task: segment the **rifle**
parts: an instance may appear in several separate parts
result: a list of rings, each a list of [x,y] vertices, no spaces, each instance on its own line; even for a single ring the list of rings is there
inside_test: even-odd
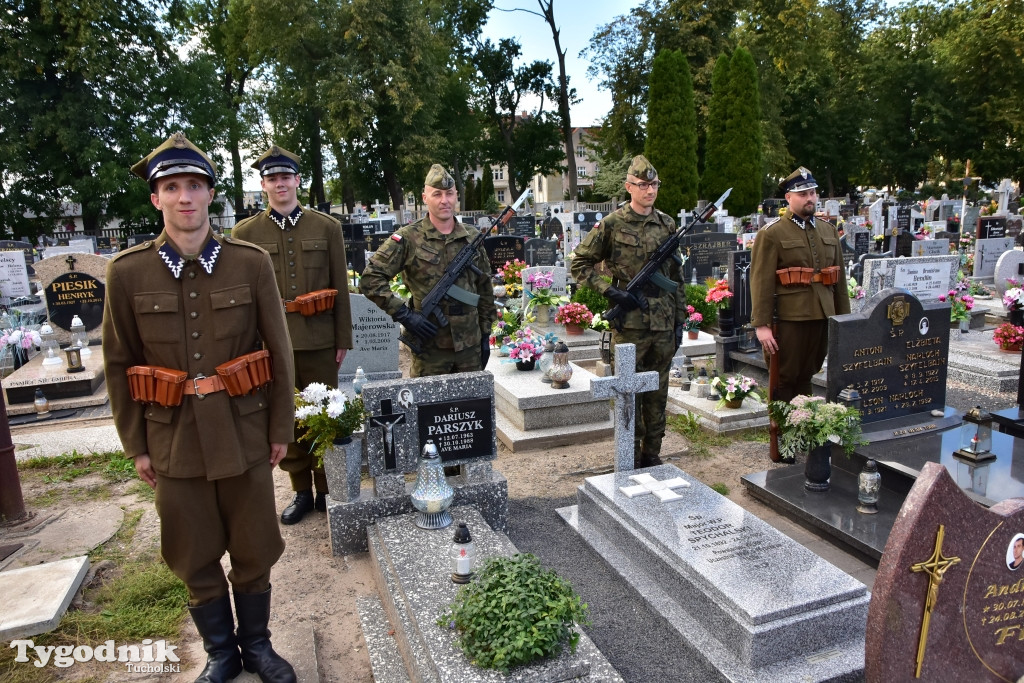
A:
[[[698,222],[704,222],[720,209],[730,194],[732,188],[728,188],[716,202],[708,205],[699,213],[695,213],[688,223],[680,228],[662,242],[640,270],[630,281],[625,289],[631,294],[642,294],[645,287],[651,282],[668,291],[674,291],[677,285],[659,273],[661,265],[676,254],[681,238]],[[622,327],[622,321],[618,319],[625,313],[617,303],[602,314],[603,320],[607,321],[619,331]]]
[[[454,284],[467,268],[477,275],[483,274],[473,263],[477,250],[491,230],[508,222],[532,192],[527,188],[514,203],[503,210],[488,229],[479,233],[470,243],[464,246],[448,266],[442,276],[421,302],[420,313],[427,318],[434,317],[442,328],[448,325],[448,320],[439,305],[446,297],[474,307],[478,305],[479,296]],[[422,353],[422,344],[424,340],[405,329],[399,339],[409,347],[416,354]]]
[[[778,348],[775,353],[769,355],[769,370],[768,399],[770,403],[774,399],[774,395],[778,387],[779,379],[779,371]],[[778,441],[780,428],[777,422],[771,418],[769,426],[770,445],[769,454],[772,462],[780,462],[782,458],[779,449]],[[777,310],[773,310],[773,318],[771,327],[773,337],[777,336],[778,324],[778,315]]]

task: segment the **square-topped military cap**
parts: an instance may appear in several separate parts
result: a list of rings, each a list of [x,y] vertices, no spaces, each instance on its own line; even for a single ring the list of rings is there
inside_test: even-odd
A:
[[[638,155],[633,158],[626,174],[639,178],[642,181],[654,181],[658,176],[657,171],[651,163],[642,155]]]
[[[276,145],[272,145],[269,149],[254,162],[251,167],[259,170],[261,176],[265,176],[278,173],[284,173],[299,174],[299,157],[293,153]]]
[[[455,180],[441,164],[433,164],[427,174],[424,182],[425,186],[433,187],[439,189],[447,190],[455,186]]]
[[[783,193],[792,192],[799,192],[819,187],[818,186],[815,179],[809,170],[801,166],[780,183],[780,187]]]
[[[211,185],[215,183],[216,167],[210,158],[201,150],[187,139],[182,132],[177,132],[133,166],[131,172],[150,183],[161,177],[186,173],[204,175],[210,179]]]

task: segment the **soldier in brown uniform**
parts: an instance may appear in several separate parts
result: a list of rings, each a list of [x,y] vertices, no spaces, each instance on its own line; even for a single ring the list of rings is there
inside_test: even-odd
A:
[[[475,264],[482,274],[478,275],[467,269],[457,281],[463,301],[446,299],[442,306],[450,324],[441,328],[419,312],[418,305],[444,273],[450,261],[477,236],[478,231],[457,221],[454,216],[459,201],[454,179],[440,164],[434,164],[426,176],[422,197],[428,211],[427,217],[401,228],[376,251],[364,271],[360,284],[360,291],[398,322],[424,341],[422,353],[413,355],[411,375],[415,377],[483,370],[489,354],[489,333],[496,316],[490,266],[483,246],[479,248]],[[411,294],[408,304],[392,293],[389,286],[391,279],[400,272]]]
[[[268,208],[259,214],[239,222],[232,231],[233,237],[257,244],[270,254],[281,296],[286,302],[286,317],[294,351],[295,386],[301,390],[315,381],[333,388],[338,386],[338,370],[347,350],[352,347],[352,331],[347,282],[347,263],[342,230],[339,222],[331,216],[299,205],[297,191],[300,185],[299,157],[275,144],[252,165],[261,173],[261,186],[268,198]],[[297,440],[301,432],[297,426],[295,439],[280,467],[289,473],[295,497],[282,513],[281,523],[296,524],[312,509],[326,510],[327,481],[322,465],[318,468],[310,446]],[[313,315],[304,315],[294,301],[298,296],[329,289],[338,290],[332,308]],[[316,488],[315,500],[312,490],[314,483]]]
[[[163,214],[165,228],[157,238],[120,253],[108,265],[102,334],[107,387],[115,422],[126,455],[133,458],[140,477],[156,491],[156,506],[161,525],[161,553],[169,568],[188,586],[191,613],[209,657],[199,681],[227,681],[245,670],[258,672],[263,681],[296,681],[293,668],[273,651],[269,638],[270,570],[285,548],[276,519],[272,469],[283,457],[293,433],[294,417],[291,347],[269,256],[255,246],[213,234],[207,213],[214,196],[215,167],[208,157],[178,132],[134,166],[131,171],[150,183],[152,204]],[[217,367],[258,350],[261,341],[269,353],[275,379],[248,394],[237,393],[217,371]],[[152,394],[140,394],[134,377],[188,376],[181,385],[159,380]],[[221,558],[228,551],[238,625],[237,636]]]
[[[661,465],[660,452],[665,431],[668,377],[671,360],[681,341],[682,323],[686,317],[686,302],[682,283],[681,260],[669,259],[661,266],[662,285],[650,284],[641,297],[635,297],[624,289],[661,243],[676,231],[675,223],[670,216],[654,208],[660,184],[656,170],[646,158],[640,155],[633,158],[624,184],[630,195],[630,202],[604,218],[574,251],[571,272],[577,282],[599,291],[624,310],[623,329],[613,332],[613,344],[636,344],[636,371],[658,371],[660,384],[658,390],[636,396],[637,403],[634,459],[637,467]],[[614,280],[609,284],[594,269],[603,260]]]
[[[817,199],[816,181],[806,168],[800,167],[780,184],[789,206],[784,216],[760,230],[752,247],[751,288],[752,303],[751,320],[769,363],[771,354],[778,354],[779,385],[773,392],[773,400],[789,401],[796,395],[812,393],[811,378],[820,369],[827,354],[828,317],[851,312],[838,230],[831,224],[814,216]],[[773,310],[778,316],[777,332],[772,333]],[[800,274],[808,282],[800,283]]]

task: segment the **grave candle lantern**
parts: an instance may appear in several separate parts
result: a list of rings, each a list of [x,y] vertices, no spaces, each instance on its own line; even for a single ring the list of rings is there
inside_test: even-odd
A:
[[[81,372],[85,370],[85,369],[81,361],[81,349],[76,346],[71,346],[64,350],[67,357],[67,371],[71,373]]]
[[[879,499],[881,483],[881,476],[878,470],[876,462],[872,459],[868,459],[858,477],[858,512],[866,514],[874,514],[878,512],[877,504]]]
[[[554,360],[553,356],[555,351],[555,346],[553,340],[548,339],[545,344],[543,349],[543,353],[538,363],[538,369],[542,372],[541,381],[545,383],[551,383],[552,381],[550,374],[551,367]]]
[[[859,392],[851,384],[839,392],[838,396],[839,402],[849,408],[855,408],[860,415],[863,401]],[[852,415],[849,419],[851,426],[856,419]]]
[[[35,410],[38,415],[45,415],[49,413],[49,402],[41,388],[35,390],[34,405]]]
[[[440,529],[448,527],[453,522],[449,509],[454,497],[454,490],[447,482],[437,447],[432,439],[428,439],[423,448],[418,467],[416,484],[411,496],[411,502],[418,513],[415,522],[418,527],[425,529]]]
[[[960,431],[960,448],[955,451],[953,455],[972,461],[981,461],[995,458],[996,456],[990,452],[992,441],[991,435],[992,419],[991,414],[977,406],[965,413]]]
[[[466,523],[460,522],[457,527],[449,553],[452,569],[452,582],[458,584],[466,584],[472,579],[476,558],[475,547]]]
[[[553,360],[549,373],[551,380],[551,385],[553,389],[563,389],[569,387],[569,381],[573,373],[568,357],[568,348],[564,342],[559,341],[554,349]]]
[[[611,364],[611,346],[612,334],[610,330],[605,330],[601,332],[600,341],[600,357],[605,364]]]
[[[72,321],[70,328],[72,341],[72,345],[79,347],[81,356],[86,357],[91,356],[91,350],[88,349],[89,342],[86,330],[83,322],[78,315],[74,315]]]
[[[59,351],[59,346],[55,338],[55,334],[52,327],[48,322],[44,322],[40,327],[39,331],[41,340],[41,346],[44,356],[42,363],[44,367],[60,365],[62,362],[58,355]]]

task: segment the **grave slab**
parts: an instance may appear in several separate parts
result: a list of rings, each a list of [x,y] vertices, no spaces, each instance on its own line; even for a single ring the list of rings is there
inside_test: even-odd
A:
[[[671,464],[644,470],[660,482],[678,477],[690,483],[690,487],[676,489],[682,500],[661,502],[652,496],[627,497],[619,488],[630,485],[629,473],[621,472],[589,478],[578,488],[577,505],[557,511],[679,634],[683,646],[700,654],[719,674],[722,681],[800,680],[815,681],[855,678],[863,668],[863,634],[869,597],[864,585]]]
[[[451,581],[451,568],[448,552],[451,542],[452,530],[426,531],[415,526],[413,514],[382,520],[368,529],[369,545],[378,591],[396,643],[412,680],[445,683],[484,683],[508,681],[553,682],[578,679],[621,683],[622,679],[585,633],[580,630],[580,641],[575,654],[567,648],[558,656],[529,666],[513,669],[508,674],[472,666],[458,647],[454,631],[437,626],[436,620],[454,599],[459,587]],[[475,508],[452,508],[455,523],[466,522],[472,536],[479,560],[494,556],[510,556],[518,551],[504,533],[491,530]]]
[[[705,397],[700,397],[693,391],[684,391],[678,387],[670,387],[668,393],[669,410],[678,414],[687,412],[696,416],[702,426],[718,434],[735,433],[768,426],[767,410],[765,406],[748,398],[744,400],[742,405],[739,409],[717,408],[718,400],[709,400]]]
[[[684,334],[682,342],[675,354],[676,358],[684,355],[692,358],[700,356],[713,355],[716,353],[716,344],[714,335],[699,330],[697,339],[690,339]]]
[[[102,347],[92,346],[90,355],[80,358],[85,370],[77,373],[68,373],[66,360],[59,365],[43,366],[44,354],[38,354],[1,381],[10,414],[22,414],[34,412],[35,389],[42,389],[44,394],[51,403],[52,410],[68,407],[80,407],[86,405],[100,405],[106,401]],[[55,400],[74,401],[74,405],[67,403],[56,404]]]
[[[9,640],[45,633],[56,628],[88,571],[89,563],[88,557],[82,556],[23,568],[0,572],[0,594],[4,595],[5,606],[0,615],[0,639]]]

